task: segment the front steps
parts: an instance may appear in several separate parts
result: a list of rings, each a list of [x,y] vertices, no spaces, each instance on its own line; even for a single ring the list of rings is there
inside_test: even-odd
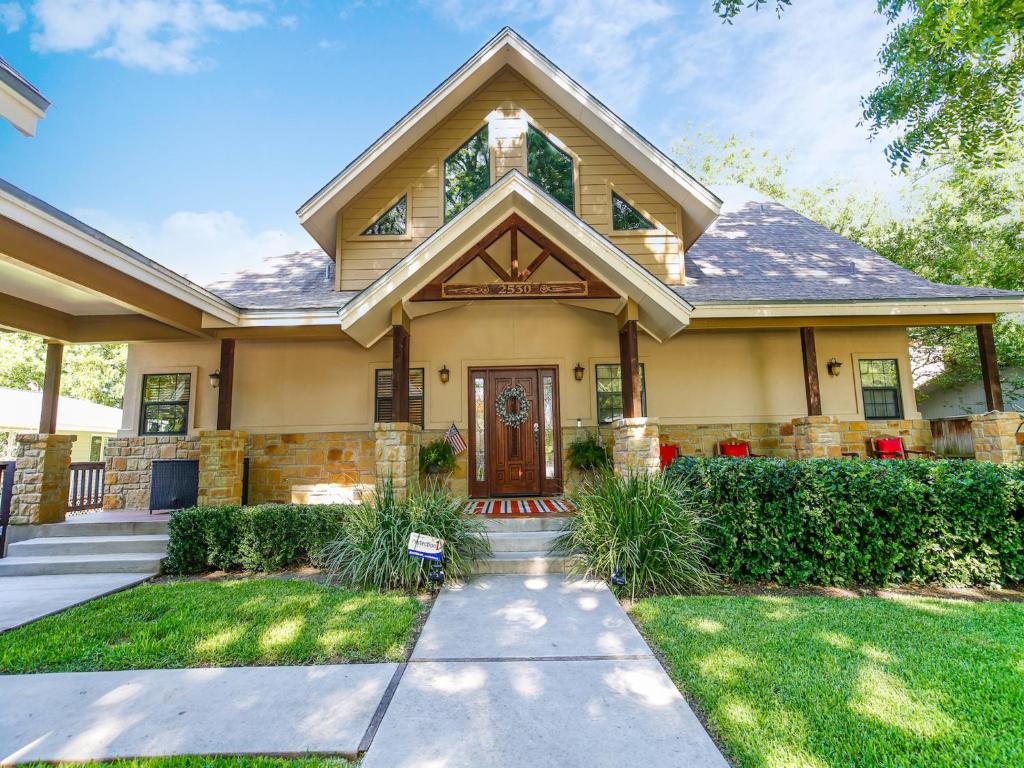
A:
[[[483,520],[492,549],[492,556],[479,562],[474,570],[478,574],[513,574],[526,575],[561,574],[566,572],[567,558],[550,554],[550,546],[564,525],[564,518],[545,516],[512,518],[488,517]]]
[[[166,520],[128,522],[76,522],[38,526],[35,538],[9,543],[7,557],[0,559],[0,576],[25,576],[100,573],[119,573],[156,574],[165,555],[168,541]]]

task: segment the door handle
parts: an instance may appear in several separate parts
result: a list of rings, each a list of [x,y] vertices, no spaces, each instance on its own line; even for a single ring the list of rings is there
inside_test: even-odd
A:
[[[535,439],[539,441],[539,423],[535,422],[533,425],[533,432]]]

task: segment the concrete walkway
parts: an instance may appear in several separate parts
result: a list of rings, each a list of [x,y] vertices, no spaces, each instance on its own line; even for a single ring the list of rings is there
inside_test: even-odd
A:
[[[727,768],[727,763],[616,600],[603,583],[572,582],[558,576],[491,576],[444,589],[436,603],[363,763],[363,768],[398,768],[427,765],[433,768],[551,766],[616,766]]]
[[[0,631],[11,629],[79,604],[121,590],[150,578],[149,574],[125,573],[89,574],[33,576],[9,576],[0,578]]]

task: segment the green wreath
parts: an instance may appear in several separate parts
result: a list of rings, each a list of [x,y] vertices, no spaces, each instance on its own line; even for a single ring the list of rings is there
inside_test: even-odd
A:
[[[503,389],[496,399],[496,413],[501,422],[511,428],[519,427],[527,420],[529,408],[529,400],[526,392],[521,386],[509,384]],[[508,403],[509,399],[515,399],[518,409],[513,413],[508,411]]]

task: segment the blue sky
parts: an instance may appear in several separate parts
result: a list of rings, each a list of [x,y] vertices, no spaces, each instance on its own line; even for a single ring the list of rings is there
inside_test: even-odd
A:
[[[272,254],[314,246],[298,225],[294,210],[503,26],[509,23],[654,143],[669,151],[673,140],[698,126],[723,137],[735,131],[780,154],[792,152],[794,180],[808,183],[837,177],[890,194],[896,189],[878,141],[870,144],[859,120],[859,99],[878,81],[876,54],[887,32],[869,0],[797,0],[780,21],[770,12],[746,13],[730,28],[710,12],[711,0],[638,0],[509,0],[494,4],[453,0],[415,3],[375,1],[332,3],[309,0],[0,0],[0,52],[54,103],[32,140],[0,123],[0,176],[202,282]]]

